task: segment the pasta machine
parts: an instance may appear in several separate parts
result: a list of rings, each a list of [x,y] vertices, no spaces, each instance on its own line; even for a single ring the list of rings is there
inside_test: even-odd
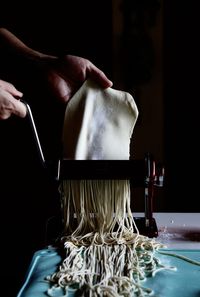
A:
[[[131,159],[129,160],[71,160],[61,159],[51,163],[51,164],[45,160],[35,124],[30,107],[25,101],[24,103],[27,108],[27,113],[35,139],[40,158],[45,169],[53,178],[57,182],[68,179],[119,179],[130,180],[131,186],[134,187],[142,187],[144,190],[144,196],[145,204],[144,217],[134,217],[135,222],[140,233],[149,237],[158,237],[158,231],[156,222],[153,216],[153,209],[154,187],[163,187],[164,175],[164,168],[156,163],[152,155],[148,153],[145,155],[144,159],[136,160]]]
[[[158,231],[156,222],[153,216],[153,209],[154,187],[163,187],[164,175],[164,170],[161,165],[157,165],[151,154],[147,153],[143,159],[139,160],[60,160],[58,167],[58,180],[69,179],[119,179],[130,180],[131,187],[142,187],[144,190],[144,199],[145,204],[144,217],[135,217],[134,219],[139,230],[141,234],[146,235],[150,237],[158,237]]]

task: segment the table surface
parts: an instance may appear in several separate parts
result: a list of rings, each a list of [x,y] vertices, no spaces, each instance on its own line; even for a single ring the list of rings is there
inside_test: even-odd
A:
[[[153,216],[156,221],[158,230],[158,235],[157,240],[162,243],[166,245],[167,248],[178,249],[200,249],[200,213],[158,213],[154,212]],[[144,216],[144,213],[135,213],[134,215],[135,217]]]
[[[148,279],[143,285],[154,290],[155,294],[154,296],[171,297],[175,297],[179,296],[184,297],[195,297],[200,296],[199,275],[200,270],[198,265],[194,265],[177,257],[170,256],[169,253],[184,256],[189,259],[195,260],[199,262],[200,254],[200,213],[154,213],[153,216],[156,221],[159,235],[158,235],[157,240],[165,244],[167,248],[165,251],[170,252],[167,254],[158,254],[159,258],[164,265],[177,267],[177,271],[161,271],[153,278]],[[36,295],[39,297],[45,297],[49,286],[48,282],[44,278],[48,275],[54,272],[61,259],[60,255],[56,251],[55,249],[49,248],[36,252],[34,256],[28,272],[27,277],[17,297],[35,297]],[[144,213],[134,213],[134,217],[144,217]],[[66,295],[69,297],[75,296],[73,292]]]

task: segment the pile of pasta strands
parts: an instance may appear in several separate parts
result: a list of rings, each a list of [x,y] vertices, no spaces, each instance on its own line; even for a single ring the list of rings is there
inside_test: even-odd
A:
[[[62,238],[66,256],[56,273],[47,278],[52,283],[52,287],[48,291],[48,295],[52,297],[56,289],[63,290],[61,296],[67,296],[67,292],[69,287],[77,290],[79,296],[97,297],[102,296],[114,297],[123,296],[146,296],[152,293],[151,289],[144,287],[144,280],[149,276],[153,276],[157,271],[174,268],[163,266],[155,256],[155,251],[163,246],[153,239],[140,235],[134,221],[130,205],[130,182],[126,180],[67,180],[62,182],[60,186],[63,215],[63,220],[65,227],[64,235]]]

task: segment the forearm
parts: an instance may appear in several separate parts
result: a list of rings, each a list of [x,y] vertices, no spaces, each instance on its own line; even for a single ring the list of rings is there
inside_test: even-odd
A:
[[[13,55],[15,55],[19,56],[24,59],[29,61],[33,61],[38,62],[52,60],[57,59],[56,57],[51,55],[47,55],[31,48],[28,46],[18,38],[12,33],[6,29],[4,28],[0,28],[0,47],[1,47],[5,50]]]

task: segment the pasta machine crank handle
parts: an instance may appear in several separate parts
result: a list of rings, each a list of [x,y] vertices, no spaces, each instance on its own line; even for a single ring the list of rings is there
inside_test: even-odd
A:
[[[21,102],[24,103],[26,107],[27,111],[27,115],[32,129],[33,133],[36,143],[38,152],[43,165],[45,166],[45,160],[42,148],[40,142],[39,138],[35,124],[32,113],[31,109],[28,103],[24,101]]]
[[[38,153],[43,167],[49,172],[50,172],[51,177],[57,181],[58,179],[60,168],[60,161],[59,161],[55,164],[47,164],[44,155],[41,145],[36,127],[31,109],[29,105],[26,101],[22,100],[20,101],[26,106],[27,112],[27,116],[29,120],[31,128],[32,129],[36,144]]]

